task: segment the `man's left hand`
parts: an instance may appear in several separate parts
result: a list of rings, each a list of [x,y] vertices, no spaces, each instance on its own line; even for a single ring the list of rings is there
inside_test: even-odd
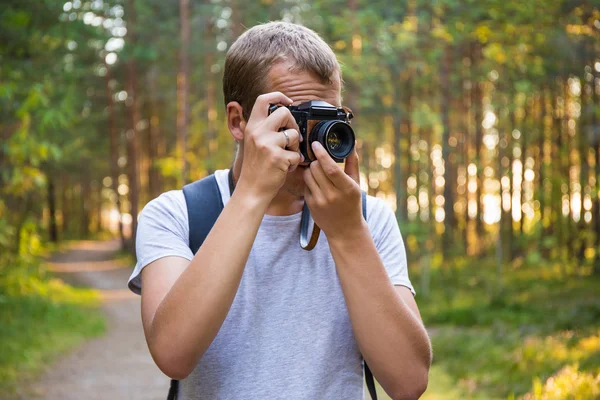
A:
[[[306,184],[305,193],[305,198],[315,222],[327,236],[329,240],[345,236],[354,231],[361,228],[365,222],[362,216],[361,191],[359,184],[359,163],[356,148],[346,160],[344,171],[340,168],[319,142],[315,141],[311,145],[316,158],[304,172],[304,180]]]

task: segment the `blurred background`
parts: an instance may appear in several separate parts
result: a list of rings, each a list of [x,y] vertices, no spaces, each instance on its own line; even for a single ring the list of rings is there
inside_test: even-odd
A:
[[[600,399],[600,4],[595,0],[437,0],[368,1],[358,0],[273,1],[211,0],[3,0],[0,9],[0,349],[0,393],[15,393],[22,376],[36,377],[57,355],[81,340],[106,332],[99,291],[70,287],[46,262],[51,253],[83,239],[118,239],[114,261],[131,265],[137,214],[150,199],[232,164],[235,147],[226,127],[221,84],[225,54],[236,37],[255,24],[278,19],[302,23],[318,32],[339,56],[345,81],[344,104],[354,110],[363,189],[386,200],[395,211],[407,247],[410,274],[435,351],[427,399]]]

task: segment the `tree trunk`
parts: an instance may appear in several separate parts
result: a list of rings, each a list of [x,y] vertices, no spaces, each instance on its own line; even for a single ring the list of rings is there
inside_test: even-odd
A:
[[[158,92],[156,88],[156,81],[159,75],[157,68],[153,68],[150,72],[149,77],[148,87],[150,94],[150,115],[149,138],[149,148],[148,154],[150,161],[149,177],[148,178],[150,198],[155,198],[159,196],[161,192],[161,181],[160,172],[157,163],[158,159],[165,156],[162,150],[164,150],[164,138],[161,134],[160,127]]]
[[[494,294],[500,300],[503,288],[503,270],[504,258],[503,225],[503,215],[504,213],[502,207],[502,189],[500,189],[500,218],[498,222],[498,231],[496,245],[496,277],[495,284],[496,290]],[[502,161],[503,153],[501,145],[497,144],[497,174],[500,180],[502,176]]]
[[[521,212],[521,218],[519,228],[520,234],[522,237],[524,233],[525,219],[525,214],[523,210],[523,206],[526,202],[525,193],[525,185],[526,187],[525,176],[526,164],[528,148],[528,144],[526,131],[528,127],[526,124],[528,119],[528,115],[531,115],[533,118],[534,113],[527,111],[526,105],[524,105],[524,112],[523,117],[520,121],[519,127],[521,132],[521,140],[522,144],[521,149],[521,166],[522,164],[521,173],[520,202]]]
[[[70,213],[71,209],[69,199],[69,178],[66,173],[62,175],[61,184],[61,204],[62,226],[61,224],[62,233],[63,239],[69,230],[70,217]]]
[[[594,196],[592,217],[595,222],[594,226],[595,236],[595,252],[594,267],[593,271],[594,275],[600,275],[600,200],[597,192],[600,190],[600,119],[597,110],[600,110],[600,91],[596,88],[597,82],[600,77],[597,71],[593,67],[591,70],[592,75],[593,89],[592,93],[593,111],[591,121],[591,131],[592,135],[595,139],[595,144],[594,146],[596,159],[594,172],[595,176],[595,184],[594,188],[596,195]]]
[[[539,130],[539,140],[538,144],[539,148],[539,161],[538,166],[539,170],[538,175],[538,196],[540,207],[540,221],[538,247],[542,252],[543,256],[547,256],[543,245],[543,239],[546,235],[545,218],[547,217],[546,213],[547,195],[545,185],[545,180],[547,176],[546,171],[546,160],[547,156],[546,151],[546,118],[548,114],[546,89],[544,88],[541,95]]]
[[[405,180],[402,173],[402,148],[401,144],[402,138],[402,108],[400,84],[401,81],[399,68],[400,62],[390,65],[390,74],[394,87],[394,101],[392,102],[395,106],[392,112],[393,128],[393,145],[394,167],[394,186],[396,193],[396,217],[400,225],[404,221],[404,214],[403,209],[406,209],[405,194],[406,191]]]
[[[81,189],[79,193],[80,195],[79,202],[80,200],[80,227],[80,235],[83,239],[89,237],[90,230],[89,229],[89,224],[90,192],[90,183],[86,174],[81,179],[80,187]]]
[[[129,129],[127,133],[127,145],[128,155],[127,159],[128,169],[129,193],[129,198],[131,205],[131,232],[130,251],[135,257],[135,241],[137,230],[138,202],[139,202],[139,179],[137,171],[137,159],[138,145],[137,124],[139,120],[139,114],[137,100],[137,68],[135,58],[132,56],[127,63],[127,91],[129,103]],[[128,0],[127,36],[126,43],[134,49],[136,45],[135,25],[135,0]]]
[[[554,205],[551,208],[551,222],[550,227],[552,233],[556,233],[560,243],[562,227],[562,193],[561,182],[563,181],[561,160],[562,138],[560,123],[560,119],[558,116],[558,107],[556,99],[558,96],[554,95],[553,98],[553,110],[552,110],[554,117],[552,123],[552,127],[551,131],[555,136],[556,140],[551,150],[551,157],[555,164],[555,168],[552,169],[552,190],[551,203]]]
[[[217,130],[216,126],[217,120],[217,93],[215,77],[211,70],[215,60],[213,28],[213,23],[208,21],[206,25],[205,36],[205,47],[208,48],[205,55],[206,91],[206,96],[207,114],[206,145],[208,149],[207,160],[207,173],[212,175],[216,166],[216,161],[214,156],[218,150]]]
[[[482,100],[482,91],[479,76],[476,76],[472,83],[472,99],[471,104],[474,110],[475,144],[475,148],[477,171],[477,183],[476,198],[477,204],[476,227],[477,237],[482,238],[484,233],[482,216],[483,206],[482,194],[483,176],[483,172],[481,168],[482,162],[482,148],[483,138],[482,123],[483,119]],[[472,60],[474,67],[475,74],[479,73],[477,68],[480,58],[480,45],[476,43],[472,48],[473,55]]]
[[[468,182],[468,167],[471,159],[470,154],[470,145],[473,129],[473,123],[471,97],[470,95],[473,83],[472,74],[472,53],[466,49],[464,57],[468,57],[470,61],[467,67],[462,68],[463,74],[463,82],[461,85],[462,110],[463,132],[463,137],[462,146],[464,174],[465,178],[463,200],[465,205],[463,219],[464,224],[462,234],[464,248],[466,253],[469,254],[469,234],[470,220],[468,212],[469,197]]]
[[[406,160],[405,166],[406,165],[404,177],[402,184],[403,192],[403,197],[401,201],[402,206],[401,210],[402,220],[405,221],[408,219],[408,208],[407,210],[408,194],[407,190],[408,184],[408,179],[411,175],[411,164],[415,164],[412,161],[411,147],[412,131],[413,130],[411,118],[412,96],[411,79],[412,73],[405,74],[403,81],[406,82],[405,87],[406,96],[405,97],[404,121],[405,131],[404,136],[405,148],[406,150],[404,154],[400,153],[401,157]],[[418,176],[418,168],[415,168],[415,176]]]
[[[445,215],[444,224],[443,247],[444,256],[448,256],[448,252],[453,246],[453,230],[456,225],[453,206],[454,202],[452,187],[455,182],[450,154],[450,105],[451,101],[450,74],[450,67],[452,60],[452,48],[447,44],[441,64],[440,82],[441,98],[440,106],[442,118],[442,157],[444,161],[444,177],[445,182],[443,191],[444,197],[444,211]]]
[[[111,188],[113,190],[116,200],[116,208],[118,212],[118,228],[121,245],[121,249],[125,249],[126,244],[124,235],[121,210],[121,198],[118,192],[118,180],[120,173],[120,168],[118,164],[119,152],[119,135],[116,126],[116,116],[110,83],[111,80],[110,67],[107,63],[106,66],[105,84],[107,101],[108,117],[109,141],[110,162]]]
[[[558,182],[556,189],[556,227],[558,258],[563,261],[562,257],[565,241],[568,239],[566,231],[567,229],[565,225],[568,224],[568,217],[563,216],[563,210],[562,199],[564,194],[562,188],[562,183],[565,182],[564,169],[564,154],[563,121],[564,117],[556,116],[554,119],[554,131],[557,137],[555,153],[556,153],[556,168],[555,172],[559,179],[555,178],[555,182]],[[558,89],[562,91],[562,85],[558,83]],[[565,94],[560,92],[560,95],[555,96],[555,99],[561,96]],[[559,107],[556,100],[555,101],[557,111]],[[564,108],[561,112],[565,112]],[[568,183],[568,176],[566,180]]]
[[[515,157],[514,154],[515,147],[518,141],[510,139],[512,144],[509,148],[509,183],[510,205],[509,213],[511,214],[509,228],[507,231],[507,248],[511,259],[515,259],[518,254],[518,247],[514,240],[515,238],[514,219],[512,214],[514,203],[515,191],[514,168]],[[512,133],[517,127],[516,117],[515,113],[516,109],[516,93],[512,92],[509,97],[509,101],[512,101],[512,107],[509,113],[510,127],[510,135],[512,139]]]
[[[512,179],[512,166],[510,153],[513,151],[512,144],[512,131],[513,127],[511,121],[511,104],[510,106],[511,97],[509,93],[504,98],[505,118],[503,118],[505,126],[500,131],[505,142],[505,147],[501,150],[500,163],[500,171],[499,176],[501,180],[505,175],[511,183]],[[511,205],[512,200],[511,185],[509,182],[507,191],[509,198],[509,206],[507,211],[504,210],[502,197],[505,192],[501,184],[501,221],[500,228],[502,232],[502,242],[505,258],[511,259],[512,255],[512,245],[511,241],[512,237],[512,209]],[[504,167],[502,163],[504,159],[508,159],[508,166]]]
[[[580,188],[580,212],[578,224],[578,238],[577,242],[579,247],[578,258],[580,264],[585,263],[585,252],[587,245],[586,235],[587,225],[585,221],[585,195],[589,180],[588,176],[589,172],[588,157],[587,148],[588,150],[590,144],[586,139],[584,128],[588,121],[587,116],[585,113],[589,101],[585,88],[585,77],[581,77],[581,81],[583,84],[581,95],[581,102],[582,118],[579,119],[577,126],[578,131],[579,147],[580,177],[579,176]]]
[[[564,101],[563,105],[563,118],[561,126],[562,130],[561,134],[564,134],[564,142],[563,142],[565,149],[562,153],[564,157],[563,166],[564,164],[564,176],[566,179],[569,210],[566,216],[566,231],[565,242],[561,242],[566,245],[565,254],[568,259],[571,254],[571,249],[573,249],[574,231],[574,210],[571,205],[572,197],[572,184],[570,171],[571,167],[571,138],[570,138],[568,125],[569,119],[569,110],[568,106],[569,90],[567,81],[564,81],[562,86],[563,88],[563,97]]]
[[[503,159],[508,148],[507,132],[510,132],[510,125],[501,108],[498,111],[498,128],[499,142],[496,147],[497,151],[497,158],[496,162],[497,176],[500,183],[500,209],[498,225],[498,230],[496,242],[496,289],[495,296],[500,296],[503,288],[502,282],[503,274],[503,268],[505,256],[505,245],[504,240],[506,220],[508,216],[503,207],[503,195],[504,191],[501,183],[504,175]],[[501,107],[508,107],[508,102],[506,97],[502,96],[504,101]],[[496,90],[502,94],[502,87],[499,83]]]
[[[189,45],[190,35],[189,12],[189,0],[180,0],[180,39],[179,62],[179,72],[177,78],[177,96],[178,102],[177,127],[180,157],[182,157],[182,183],[185,184],[189,182],[189,167],[187,157],[187,141],[189,126],[189,103],[188,99],[189,87]]]
[[[597,82],[600,77],[597,71],[593,67],[591,70],[594,90],[592,92],[593,110],[597,111],[591,113],[591,134],[595,141],[594,145],[595,155],[595,167],[594,171],[595,181],[594,190],[596,195],[593,198],[592,216],[595,235],[594,246],[595,252],[594,267],[593,271],[594,275],[600,275],[600,200],[598,193],[600,190],[600,119],[597,110],[600,110],[600,91],[596,88]]]
[[[49,218],[49,237],[51,242],[56,243],[58,242],[58,232],[56,220],[56,211],[55,190],[54,179],[51,172],[46,174],[47,181]]]
[[[95,210],[96,214],[95,218],[96,222],[95,227],[95,233],[97,233],[101,232],[103,228],[102,223],[102,185],[100,182],[96,187],[96,205]]]
[[[540,217],[542,224],[544,219],[545,213],[546,195],[544,187],[544,180],[546,176],[545,172],[546,162],[545,163],[546,155],[545,148],[546,140],[545,121],[547,114],[546,101],[546,93],[544,88],[541,95],[540,113],[538,145],[539,149],[538,178],[538,195],[540,206]],[[541,230],[543,230],[543,226],[542,226]]]

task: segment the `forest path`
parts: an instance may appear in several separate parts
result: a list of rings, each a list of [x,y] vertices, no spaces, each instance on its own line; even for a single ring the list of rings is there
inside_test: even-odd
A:
[[[154,364],[145,342],[140,315],[140,297],[133,294],[127,288],[127,281],[132,269],[114,259],[119,247],[119,241],[98,242],[94,241],[83,241],[75,243],[67,252],[56,254],[50,260],[51,268],[58,276],[74,286],[92,287],[100,292],[102,299],[102,309],[107,317],[107,332],[101,337],[92,339],[68,354],[58,359],[53,365],[49,366],[41,378],[31,386],[32,397],[48,400],[69,400],[73,399],[100,400],[164,400],[167,396],[169,380]]]

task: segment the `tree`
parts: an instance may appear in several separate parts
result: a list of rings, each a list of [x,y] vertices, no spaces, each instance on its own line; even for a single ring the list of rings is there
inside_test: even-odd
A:
[[[179,72],[177,77],[178,107],[177,129],[180,151],[180,155],[182,162],[182,181],[185,185],[189,180],[189,169],[187,157],[187,141],[189,126],[189,104],[188,100],[189,86],[189,47],[190,35],[189,10],[190,12],[189,0],[180,0],[180,41]]]

